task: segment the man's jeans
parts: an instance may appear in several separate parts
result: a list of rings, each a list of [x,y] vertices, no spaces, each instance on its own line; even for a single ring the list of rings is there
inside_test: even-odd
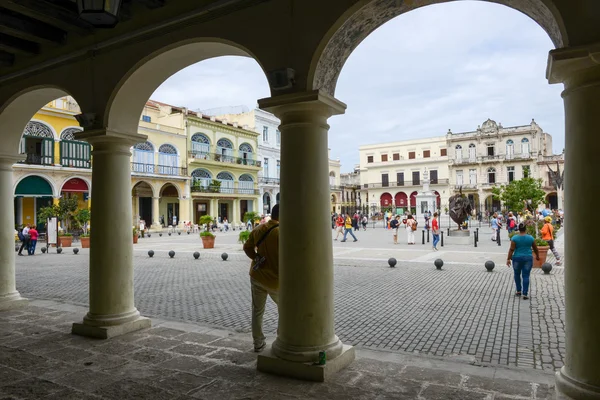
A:
[[[346,241],[347,234],[350,233],[350,235],[355,239],[353,240],[357,240],[357,239],[353,232],[352,233],[352,228],[346,228],[344,234],[342,241]]]
[[[439,243],[440,239],[440,235],[438,234],[433,234],[433,240],[432,244],[434,248],[437,248],[437,244]]]
[[[30,240],[28,249],[28,255],[34,255],[35,253],[36,246],[37,242],[37,240]]]
[[[268,294],[277,306],[278,304],[278,291],[267,288],[251,278],[252,306],[252,334],[255,346],[260,346],[265,340],[262,327],[263,323],[263,319],[267,297]]]
[[[523,257],[514,257],[512,261],[514,273],[514,278],[517,292],[522,292],[523,295],[527,296],[529,288],[530,276],[533,264],[533,257],[529,256]]]

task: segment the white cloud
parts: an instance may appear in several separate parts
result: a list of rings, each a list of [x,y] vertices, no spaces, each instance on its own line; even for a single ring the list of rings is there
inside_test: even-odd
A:
[[[332,157],[341,159],[343,170],[349,171],[358,160],[358,146],[370,143],[443,135],[450,128],[454,132],[471,131],[489,117],[507,126],[528,124],[534,117],[545,131],[553,135],[554,152],[561,152],[564,146],[564,114],[561,96],[562,85],[549,85],[545,77],[547,54],[553,47],[548,35],[533,21],[521,13],[500,5],[482,2],[452,2],[422,8],[396,18],[376,30],[355,49],[343,69],[337,84],[336,97],[349,105],[345,115],[332,118],[329,138]],[[205,109],[219,106],[244,104],[254,108],[257,99],[270,96],[266,79],[257,62],[239,57],[223,57],[202,62],[181,71],[165,82],[153,95],[155,99],[191,108]]]

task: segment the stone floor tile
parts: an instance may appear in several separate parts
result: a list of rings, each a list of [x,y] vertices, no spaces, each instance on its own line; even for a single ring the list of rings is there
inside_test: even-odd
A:
[[[208,343],[219,339],[222,337],[212,335],[199,333],[195,332],[190,332],[177,337],[177,339],[186,342],[191,342],[201,344]]]
[[[129,354],[128,357],[132,359],[143,363],[150,364],[158,364],[167,361],[177,356],[174,354],[163,351],[150,348],[143,348]]]
[[[181,340],[176,340],[168,339],[158,336],[149,336],[136,341],[135,344],[139,346],[150,347],[152,348],[165,350],[170,349],[182,344]]]
[[[159,369],[149,365],[132,360],[115,368],[109,369],[103,369],[102,371],[118,378],[121,380],[130,380],[135,381],[147,379],[152,380],[156,380],[174,371]]]
[[[112,400],[139,400],[143,399],[154,400],[170,400],[173,396],[165,390],[152,386],[143,384],[130,380],[122,380],[103,387],[97,390],[94,394],[101,396],[104,398]]]
[[[64,390],[65,387],[49,381],[35,378],[29,378],[31,379],[21,380],[10,385],[2,386],[2,393],[15,396],[20,399],[29,399],[36,400],[41,398],[44,396]]]
[[[91,356],[77,361],[77,365],[81,366],[83,368],[102,371],[107,370],[111,370],[117,368],[122,365],[126,364],[131,361],[124,357],[107,354],[95,354]]]
[[[43,397],[40,399],[47,400],[101,400],[101,397],[72,389],[66,389]]]
[[[66,347],[60,342],[48,341],[44,339],[40,339],[42,340],[30,341],[30,343],[20,347],[23,350],[35,355],[42,355],[58,350],[64,349]]]
[[[106,344],[106,340],[99,339],[75,335],[71,335],[71,338],[65,342],[65,346],[74,347],[82,349],[90,349]]]
[[[108,385],[118,380],[119,379],[108,374],[93,370],[84,369],[73,373],[72,373],[55,380],[54,382],[70,388],[79,390],[85,392],[92,392],[106,385]]]
[[[229,338],[223,338],[210,343],[210,346],[215,346],[229,348],[233,348],[242,351],[249,351],[253,350],[253,342],[249,341],[238,340]]]
[[[420,399],[427,400],[486,400],[491,398],[491,393],[473,391],[464,389],[452,388],[440,385],[433,384],[428,386],[421,392]]]
[[[199,344],[191,343],[184,343],[171,349],[170,351],[184,355],[188,355],[199,356],[207,354],[213,352],[217,350],[215,347],[211,347],[205,346]]]
[[[113,355],[124,355],[135,351],[140,349],[141,347],[130,343],[109,341],[108,343],[97,346],[93,348],[93,351],[96,352]]]
[[[403,379],[407,379],[449,386],[453,386],[458,387],[461,381],[461,376],[459,373],[446,371],[437,369],[421,368],[411,366],[407,366],[400,376]]]
[[[555,387],[554,385],[538,384],[535,391],[536,391],[536,399],[547,400],[554,400],[556,395],[555,392]]]
[[[193,398],[204,400],[213,400],[217,399],[222,400],[257,400],[265,398],[266,388],[241,383],[234,381],[219,379],[215,379],[210,384],[206,385],[199,389],[188,394]]]
[[[188,356],[178,356],[172,359],[156,365],[157,368],[175,370],[195,374],[199,374],[214,367],[216,364],[212,362]],[[211,377],[212,375],[202,375]]]
[[[257,353],[253,352],[245,352],[233,350],[225,349],[219,349],[213,353],[207,354],[203,357],[207,358],[216,359],[230,362],[230,363],[238,365],[242,365],[255,364],[257,359]]]
[[[68,362],[77,361],[82,359],[87,358],[94,354],[81,348],[66,347],[65,348],[48,353],[43,356],[50,359],[63,361]]]
[[[242,382],[251,382],[257,379],[260,374],[255,367],[248,367],[232,365],[219,364],[214,366],[211,368],[206,370],[201,373],[202,376],[218,378],[235,381]]]
[[[506,395],[510,395],[528,397],[532,397],[532,384],[528,382],[503,379],[491,379],[470,375],[465,384],[466,389],[479,389],[489,391],[494,391]]]
[[[11,384],[23,379],[29,378],[28,375],[22,372],[8,367],[0,366],[0,387],[6,385]]]
[[[376,373],[384,373],[388,374],[399,375],[403,370],[405,366],[401,364],[390,362],[385,362],[368,358],[359,358],[354,361],[347,369],[354,370]]]
[[[81,369],[79,365],[53,360],[45,360],[45,362],[30,368],[26,371],[31,375],[39,378],[47,380],[52,381],[66,375],[77,371]]]
[[[46,359],[40,356],[34,355],[18,349],[6,349],[0,353],[0,364],[22,371],[26,372],[31,369],[39,365],[46,363]]]
[[[157,328],[152,328],[144,332],[149,335],[155,335],[160,336],[166,338],[175,338],[182,335],[186,333],[186,332],[179,330],[174,329],[165,327],[155,327]]]
[[[348,386],[325,382],[320,384],[319,386],[312,389],[306,394],[307,398],[314,399],[341,400],[371,400],[376,398],[376,394],[367,390],[353,386]]]
[[[150,384],[170,392],[177,394],[184,394],[189,393],[211,383],[215,379],[182,372],[172,372],[164,375],[157,379],[141,379],[135,381],[142,383]]]

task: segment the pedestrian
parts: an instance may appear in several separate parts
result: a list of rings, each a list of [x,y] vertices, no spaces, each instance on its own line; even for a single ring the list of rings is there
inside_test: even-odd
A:
[[[526,227],[524,223],[520,223],[518,227],[519,233],[511,238],[511,245],[508,253],[507,262],[507,267],[511,267],[511,261],[514,272],[514,278],[516,286],[516,296],[522,296],[523,300],[529,300],[529,282],[530,274],[533,264],[532,249],[535,254],[536,260],[540,261],[538,248],[535,243],[535,239],[530,235],[526,233]]]
[[[405,221],[407,234],[407,241],[409,245],[413,244],[414,246],[415,242],[415,236],[414,231],[418,230],[417,229],[417,222],[411,214],[408,214],[408,215]]]
[[[393,242],[394,244],[398,244],[398,232],[400,224],[400,216],[398,215],[390,222],[390,226],[392,230],[393,234]]]
[[[431,224],[431,226],[433,238],[432,246],[433,250],[438,251],[437,246],[440,240],[440,229],[438,219],[438,213],[434,211],[433,218]]]
[[[30,237],[29,242],[28,251],[28,255],[34,255],[37,242],[39,234],[35,226],[32,226],[29,230],[28,232]]]
[[[22,251],[25,248],[27,251],[29,247],[29,242],[30,238],[29,233],[30,227],[28,223],[22,230],[19,234],[19,239],[20,239],[22,243],[19,249],[18,254],[19,256],[23,256]]]
[[[228,232],[229,228],[229,224],[227,218],[224,218],[223,221],[225,232]]]
[[[367,216],[365,214],[362,218],[362,222],[363,230],[366,231],[368,220]]]
[[[340,213],[335,220],[336,228],[336,236],[334,240],[336,240],[337,241],[340,234],[343,234],[344,220],[343,216]]]
[[[346,215],[345,222],[345,229],[343,239],[340,241],[345,243],[348,232],[354,238],[354,242],[356,242],[358,240],[352,231],[352,220],[349,215]]]
[[[509,234],[516,230],[517,224],[516,218],[512,212],[510,212],[508,213],[507,224],[507,229]]]
[[[498,227],[498,217],[497,213],[494,213],[491,218],[491,223],[492,233],[491,240],[495,242],[498,234],[499,225]]]
[[[545,223],[541,230],[542,240],[546,241],[556,259],[556,265],[559,266],[561,265],[560,256],[554,245],[554,229],[552,225],[552,217],[546,216],[544,219]]]
[[[359,226],[360,217],[358,211],[354,214],[353,219],[354,232],[355,231],[359,231],[360,227]]]
[[[250,277],[252,301],[252,333],[255,352],[261,352],[266,346],[265,337],[262,327],[267,296],[271,297],[273,302],[278,306],[279,278],[279,203],[271,209],[271,219],[268,223],[262,224],[252,230],[248,239],[244,244],[243,249],[246,255],[252,260],[249,273]]]

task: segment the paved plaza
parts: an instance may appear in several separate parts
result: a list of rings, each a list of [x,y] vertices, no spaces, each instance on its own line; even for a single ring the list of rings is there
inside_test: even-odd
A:
[[[500,247],[490,240],[490,230],[485,226],[480,229],[480,245],[452,245],[450,240],[435,253],[428,244],[408,246],[402,230],[398,245],[393,245],[391,232],[381,228],[357,232],[358,243],[334,241],[336,332],[343,342],[364,348],[443,357],[476,365],[498,365],[554,371],[563,365],[565,351],[563,267],[555,267],[549,276],[535,269],[531,281],[531,299],[526,301],[514,296],[512,272],[505,264],[508,242],[504,231],[504,243]],[[161,237],[155,233],[134,245],[135,285],[135,304],[143,315],[170,320],[190,322],[249,335],[251,302],[248,274],[249,263],[237,241],[238,232],[217,233],[215,250],[203,250],[198,234],[165,234]],[[88,249],[82,249],[77,256],[68,247],[59,256],[53,248],[49,254],[17,258],[17,287],[23,296],[85,306],[88,301]],[[273,336],[276,330],[277,316],[274,306],[269,301],[265,318],[266,332]],[[486,260],[496,261],[496,268],[490,273],[482,266]],[[432,262],[439,257],[444,260],[443,270],[436,270]],[[397,268],[390,268],[386,262],[390,256],[398,260]],[[200,251],[200,260],[193,259],[193,251]],[[228,252],[228,261],[221,261],[222,252]],[[170,249],[177,253],[172,260],[167,254]],[[152,259],[146,254],[149,249],[156,251]],[[562,235],[557,242],[562,247]]]

